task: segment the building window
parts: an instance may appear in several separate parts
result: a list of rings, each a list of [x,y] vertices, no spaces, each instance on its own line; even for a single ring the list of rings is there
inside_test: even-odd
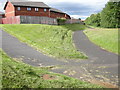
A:
[[[28,7],[27,10],[30,11],[31,11],[31,8]]]
[[[35,11],[39,11],[39,9],[37,8],[35,8]]]
[[[21,8],[20,7],[16,7],[18,8],[16,9],[20,11]]]
[[[44,12],[48,11],[46,10],[48,9],[44,9]]]

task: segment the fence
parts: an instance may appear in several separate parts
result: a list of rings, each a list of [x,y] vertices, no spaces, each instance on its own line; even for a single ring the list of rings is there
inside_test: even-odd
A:
[[[20,24],[20,16],[13,16],[15,17],[3,18],[2,19],[2,23],[5,24]]]
[[[6,24],[46,24],[57,25],[57,19],[46,17],[32,16],[12,16],[14,17],[2,18],[2,21],[0,18],[0,23],[3,24],[1,23]]]
[[[2,24],[2,18],[0,18],[0,24]]]
[[[32,16],[20,16],[21,25],[22,24],[46,24],[57,25],[57,19],[46,17]]]
[[[77,19],[68,19],[66,22],[66,24],[71,24],[76,23],[83,24],[83,22],[81,20]]]
[[[57,20],[58,19],[46,17],[32,16],[14,16],[12,17],[7,18],[3,18],[1,19],[0,17],[0,24],[45,24],[54,25],[58,25]],[[64,23],[69,24],[76,23],[83,24],[83,22],[81,20],[77,19],[66,19],[68,20]]]

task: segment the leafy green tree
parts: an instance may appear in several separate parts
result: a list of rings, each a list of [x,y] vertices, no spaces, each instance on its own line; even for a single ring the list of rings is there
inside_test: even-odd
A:
[[[100,13],[96,14],[93,14],[85,20],[85,23],[89,25],[95,26],[99,26],[107,28],[116,28],[120,27],[120,19],[119,21],[120,17],[120,1],[118,2],[116,2],[112,0],[112,2],[109,1],[105,6],[105,8],[103,8],[103,9]]]
[[[89,25],[96,26],[100,26],[100,20],[101,22],[100,13],[97,14],[93,14],[85,20],[85,23]]]
[[[120,2],[108,2],[103,10],[102,9],[101,16],[101,27],[112,28],[114,28],[119,27],[120,20],[119,22],[120,16]]]

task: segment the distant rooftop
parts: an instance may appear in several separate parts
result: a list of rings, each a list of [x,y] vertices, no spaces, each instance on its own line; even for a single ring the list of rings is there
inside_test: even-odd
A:
[[[15,6],[25,6],[36,7],[49,8],[51,8],[49,6],[42,2],[34,2],[30,1],[22,2],[12,2],[14,1],[10,2]]]
[[[50,11],[62,13],[65,13],[63,12],[62,11],[55,8],[51,8]]]
[[[10,2],[15,6],[22,6],[35,7],[47,8],[51,8],[49,6],[42,2],[38,2],[26,1],[21,0],[19,1],[11,0]],[[5,9],[7,4],[6,2],[4,9]]]

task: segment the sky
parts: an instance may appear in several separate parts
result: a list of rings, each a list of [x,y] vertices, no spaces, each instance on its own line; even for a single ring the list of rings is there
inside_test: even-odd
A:
[[[46,3],[47,5],[51,7],[56,8],[64,12],[65,12],[70,15],[70,16],[78,19],[79,18],[83,19],[83,20],[90,16],[92,14],[100,12],[105,6],[105,4],[110,0],[27,0],[28,1],[37,1]],[[0,0],[0,11],[4,11],[3,10],[4,5],[7,0]],[[17,0],[15,1],[19,1],[21,0]],[[26,1],[24,0],[22,0],[24,1]]]

